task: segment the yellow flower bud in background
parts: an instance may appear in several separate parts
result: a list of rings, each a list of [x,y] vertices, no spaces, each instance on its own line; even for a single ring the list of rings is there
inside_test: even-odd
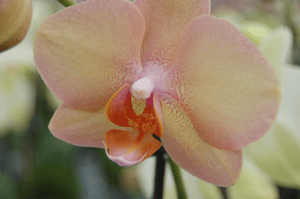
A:
[[[5,50],[19,43],[25,37],[28,30],[31,22],[32,12],[32,4],[31,0],[1,0],[0,5],[0,52]]]
[[[290,29],[286,27],[279,27],[273,29],[269,31],[266,37],[258,44],[259,48],[263,54],[268,60],[274,68],[278,78],[281,83],[282,79],[282,78],[286,65],[288,62],[291,55],[292,43],[293,38],[292,33]]]
[[[241,31],[245,34],[257,45],[265,38],[270,30],[270,26],[269,28],[266,24],[256,21],[246,21],[242,23],[240,27]]]

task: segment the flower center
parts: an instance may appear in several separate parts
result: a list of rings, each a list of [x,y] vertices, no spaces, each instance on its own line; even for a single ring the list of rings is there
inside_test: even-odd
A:
[[[135,99],[140,100],[144,100],[150,97],[151,94],[154,88],[154,84],[152,80],[148,77],[144,77],[138,80],[132,85],[131,89],[132,95],[133,95]]]
[[[149,79],[143,78],[135,82],[135,86],[132,86],[132,90],[130,92],[130,86],[127,84],[123,86],[120,90],[115,93],[109,101],[106,107],[106,114],[109,120],[118,126],[127,127],[131,127],[134,131],[128,131],[115,129],[109,130],[106,134],[104,143],[108,157],[117,163],[122,166],[127,166],[136,164],[149,157],[161,146],[161,143],[153,137],[154,133],[157,137],[161,137],[163,132],[161,117],[159,113],[158,95],[149,91]],[[144,92],[137,92],[137,97],[133,96],[133,91],[142,91]],[[143,95],[148,92],[150,93],[148,98],[142,99],[148,95]],[[138,97],[141,100],[137,100]],[[152,84],[150,80],[150,85]]]

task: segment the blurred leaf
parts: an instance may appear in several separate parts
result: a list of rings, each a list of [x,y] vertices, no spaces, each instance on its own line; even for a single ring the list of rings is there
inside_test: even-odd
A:
[[[17,196],[16,188],[17,188],[12,176],[9,175],[5,173],[0,173],[0,199],[5,199],[9,198],[10,199],[15,199],[19,198]]]

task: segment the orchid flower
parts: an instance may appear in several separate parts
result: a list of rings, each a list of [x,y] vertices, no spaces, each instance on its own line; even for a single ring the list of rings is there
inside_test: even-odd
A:
[[[34,57],[38,70],[48,87],[63,103],[56,111],[49,125],[50,130],[54,136],[74,145],[105,148],[108,157],[122,166],[134,165],[149,157],[163,145],[170,156],[177,164],[193,175],[213,184],[227,186],[235,183],[241,171],[242,161],[241,149],[262,137],[270,128],[277,114],[280,98],[279,84],[273,68],[254,44],[233,25],[227,21],[210,16],[210,0],[137,0],[133,3],[125,0],[90,0],[67,8],[50,17],[42,23],[34,39]]]
[[[30,25],[32,14],[32,4],[31,0],[0,0],[0,22],[1,20],[0,27],[0,52],[5,50],[19,43],[25,37]]]

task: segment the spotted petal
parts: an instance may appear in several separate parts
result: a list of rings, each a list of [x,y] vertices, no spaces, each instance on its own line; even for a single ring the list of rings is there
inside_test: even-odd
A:
[[[237,180],[241,171],[242,161],[242,155],[241,151],[224,151],[211,146],[204,141],[197,135],[196,131],[187,114],[174,98],[167,95],[161,95],[161,99],[164,122],[164,134],[162,137],[163,144],[166,150],[173,160],[180,166],[193,175],[208,182],[221,186],[228,186],[234,184]]]
[[[91,0],[67,8],[44,21],[37,33],[34,42],[34,57],[39,71],[47,86],[65,103],[78,109],[96,111],[104,107],[110,98],[121,86],[134,80],[136,75],[141,71],[140,58],[140,51],[143,35],[144,37],[145,26],[143,17],[139,10],[131,2],[124,0],[107,0],[103,1]]]
[[[197,133],[204,141],[213,146],[225,150],[238,150],[259,139],[269,130],[277,114],[279,105],[280,97],[279,84],[273,68],[262,55],[253,43],[234,26],[227,21],[210,16],[203,16],[195,19],[185,28],[179,49],[179,51],[174,71],[169,73],[169,77],[165,79],[165,83],[169,89],[169,93],[175,97],[187,113],[193,124]]]

